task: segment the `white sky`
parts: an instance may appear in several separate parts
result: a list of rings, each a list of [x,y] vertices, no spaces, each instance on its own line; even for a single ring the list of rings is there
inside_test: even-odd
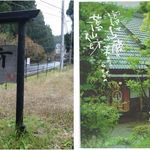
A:
[[[52,33],[53,33],[53,35],[60,35],[61,34],[61,12],[60,11],[61,11],[61,9],[56,8],[47,4],[46,3],[52,4],[52,5],[55,5],[55,6],[60,8],[62,7],[62,0],[36,0],[37,8],[41,10],[44,16],[44,19],[46,24],[50,25],[51,29],[52,29]],[[66,11],[68,9],[70,0],[64,0],[65,2],[64,1],[65,5],[64,6],[65,8],[64,8],[64,14],[65,14],[64,33],[67,33],[67,30],[69,32],[71,31],[71,19],[66,15]],[[56,16],[53,16],[53,15],[56,15]],[[44,1],[43,3],[42,1]],[[46,2],[45,4],[44,2]]]

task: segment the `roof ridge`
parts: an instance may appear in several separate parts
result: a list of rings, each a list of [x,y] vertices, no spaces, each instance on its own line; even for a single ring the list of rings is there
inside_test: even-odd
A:
[[[142,44],[142,42],[138,37],[138,36],[133,33],[122,21],[121,24],[125,29],[125,31],[126,31],[130,34],[132,38],[140,47],[140,48],[144,49],[142,48],[145,48],[145,45]]]

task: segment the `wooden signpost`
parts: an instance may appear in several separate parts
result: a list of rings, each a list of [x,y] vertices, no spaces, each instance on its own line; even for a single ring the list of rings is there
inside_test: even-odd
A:
[[[17,57],[17,80],[16,78],[17,84],[17,90],[16,111],[16,127],[17,131],[21,132],[25,131],[25,127],[23,123],[23,116],[24,98],[24,68],[25,50],[25,26],[28,21],[37,16],[40,10],[30,10],[28,11],[20,11],[8,12],[4,12],[0,13],[0,23],[17,23],[18,25],[18,38]],[[7,48],[2,48],[4,47],[0,48],[1,62],[2,68],[6,70],[7,66],[7,57],[9,57],[13,56],[13,51],[9,50],[11,49],[4,50]]]

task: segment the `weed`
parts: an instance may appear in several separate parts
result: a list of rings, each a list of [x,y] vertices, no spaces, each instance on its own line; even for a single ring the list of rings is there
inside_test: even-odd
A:
[[[38,149],[42,148],[43,149],[60,149],[62,148],[71,149],[73,124],[73,77],[72,68],[68,68],[61,72],[57,70],[52,71],[48,72],[47,76],[43,73],[39,74],[39,79],[37,76],[33,76],[29,77],[25,83],[25,94],[24,119],[24,123],[28,132],[20,137],[21,138],[17,138],[15,130],[15,118],[16,96],[16,84],[7,84],[7,90],[4,89],[4,85],[0,85],[0,104],[1,102],[0,111],[0,148],[9,149],[34,149],[34,148]]]

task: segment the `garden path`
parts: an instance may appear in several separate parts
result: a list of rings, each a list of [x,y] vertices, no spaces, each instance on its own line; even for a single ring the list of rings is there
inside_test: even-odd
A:
[[[131,134],[133,128],[144,123],[145,122],[130,122],[126,123],[121,123],[116,126],[113,130],[111,134],[111,138],[120,138],[118,137],[123,138],[128,138]],[[118,144],[120,145],[116,145],[110,146],[113,148],[126,148],[130,147],[126,144]]]

